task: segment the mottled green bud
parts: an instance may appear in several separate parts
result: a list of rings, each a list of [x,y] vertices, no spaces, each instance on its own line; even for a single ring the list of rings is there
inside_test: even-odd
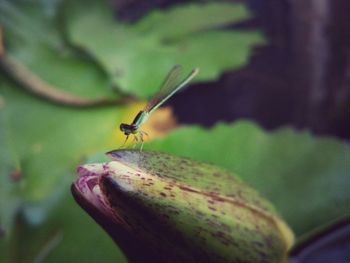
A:
[[[237,177],[222,169],[215,166],[161,153],[121,150],[108,153],[113,161],[105,163],[83,165],[78,169],[79,179],[73,186],[73,192],[79,202],[107,231],[124,251],[131,262],[242,262],[260,263],[286,262],[287,253],[293,242],[293,234],[284,221],[279,217],[271,204],[259,195],[257,191],[248,186]]]

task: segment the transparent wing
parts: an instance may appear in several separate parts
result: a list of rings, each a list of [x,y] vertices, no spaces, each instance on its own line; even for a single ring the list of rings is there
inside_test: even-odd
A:
[[[161,85],[159,90],[150,100],[144,109],[144,111],[149,112],[156,106],[168,95],[176,88],[178,83],[182,68],[180,65],[175,65],[169,72]]]
[[[179,82],[179,78],[181,71],[181,66],[179,65],[175,65],[169,72],[160,88],[159,92],[152,98],[146,106],[144,110],[145,111],[150,113],[157,109],[160,106],[174,94],[180,89],[190,82],[191,79],[197,74],[199,70],[197,68],[192,70],[190,74],[183,80]]]

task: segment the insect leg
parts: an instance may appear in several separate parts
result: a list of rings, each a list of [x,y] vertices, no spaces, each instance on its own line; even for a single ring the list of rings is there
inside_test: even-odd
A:
[[[135,147],[139,141],[138,136],[137,138],[137,134],[134,134],[133,140],[134,142],[133,148],[135,148]]]
[[[141,144],[140,151],[142,151],[144,142],[144,137],[143,139],[144,132],[142,131],[140,131],[140,136]]]
[[[119,147],[122,148],[125,146],[125,145],[129,137],[129,135],[127,135],[125,140],[124,143]]]
[[[149,140],[149,136],[148,133],[143,131],[143,134],[147,136]]]

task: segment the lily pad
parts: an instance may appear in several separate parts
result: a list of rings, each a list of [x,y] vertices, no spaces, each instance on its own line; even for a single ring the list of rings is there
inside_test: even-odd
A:
[[[21,209],[32,223],[42,222],[51,208],[61,197],[64,190],[69,184],[79,161],[98,151],[105,151],[120,144],[113,133],[122,115],[115,107],[102,108],[76,109],[52,104],[43,98],[38,98],[27,92],[12,79],[8,79],[7,68],[2,68],[6,70],[0,72],[0,133],[1,147],[0,151],[1,161],[1,186],[0,226],[8,233],[14,221],[12,216],[17,213],[20,204]],[[77,53],[73,53],[71,49],[65,45],[56,24],[55,13],[47,12],[43,3],[23,1],[2,1],[0,5],[0,22],[3,26],[5,49],[5,54],[15,59],[24,65],[34,74],[55,87],[83,97],[110,96],[112,92],[109,81],[104,72],[87,58]],[[6,67],[6,63],[1,66]]]
[[[111,88],[110,82],[101,68],[87,57],[80,53],[76,52],[72,48],[65,44],[64,39],[57,24],[57,9],[54,13],[50,12],[46,12],[44,3],[18,0],[16,1],[3,1],[0,6],[0,22],[3,28],[3,37],[5,53],[14,58],[24,65],[32,72],[38,76],[44,81],[57,88],[80,96],[93,98],[99,96],[111,96],[116,95]]]
[[[180,64],[184,66],[184,71],[189,72],[192,68],[199,67],[200,71],[197,81],[214,80],[225,70],[233,69],[245,63],[252,46],[262,42],[262,36],[256,31],[250,31],[223,29],[224,27],[249,17],[249,13],[242,4],[232,3],[216,3],[188,4],[180,5],[168,10],[157,10],[152,12],[133,24],[126,24],[115,19],[111,10],[104,1],[84,1],[83,5],[77,1],[67,1],[64,14],[68,39],[74,45],[84,50],[102,66],[116,85],[121,89],[144,98],[148,97],[156,92],[164,76],[174,64]]]
[[[115,245],[113,241],[105,235],[102,229],[77,206],[69,192],[69,188],[66,188],[62,198],[58,205],[56,204],[45,222],[34,226],[29,224],[21,220],[17,220],[17,226],[11,236],[7,236],[7,241],[0,240],[0,255],[1,262],[11,263],[14,262],[22,263],[31,262],[49,262],[53,263],[66,262],[97,262],[99,261],[108,263],[117,262],[127,262],[121,251]]]

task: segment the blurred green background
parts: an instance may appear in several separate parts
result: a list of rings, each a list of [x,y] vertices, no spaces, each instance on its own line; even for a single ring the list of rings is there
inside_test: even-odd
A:
[[[175,113],[185,109],[185,116],[195,116],[199,111],[201,118],[186,125],[168,109],[160,109],[146,125],[151,141],[145,143],[144,150],[158,150],[219,165],[237,174],[258,190],[271,201],[299,237],[323,225],[348,214],[350,210],[349,176],[350,166],[350,149],[346,141],[314,134],[310,129],[296,130],[296,125],[287,121],[274,130],[265,130],[265,123],[239,113],[244,106],[244,100],[237,106],[232,106],[236,100],[226,96],[227,86],[232,90],[241,89],[228,80],[223,88],[222,77],[225,72],[237,72],[250,62],[256,47],[268,45],[270,40],[254,22],[254,14],[246,2],[218,1],[177,2],[144,7],[140,2],[132,13],[125,2],[44,0],[46,1],[23,0],[9,1],[1,0],[0,5],[0,24],[2,31],[0,85],[0,262],[125,262],[123,255],[108,236],[74,201],[70,193],[70,184],[76,179],[75,170],[78,164],[98,160],[102,153],[119,147],[125,139],[118,126],[123,121],[131,121],[144,104],[157,90],[165,75],[174,64],[182,64],[185,74],[195,67],[200,67],[200,73],[192,85],[179,95],[174,104]],[[205,121],[222,103],[233,110],[226,113],[236,118],[217,117],[209,128]],[[273,93],[253,92],[253,96],[273,98]],[[210,103],[196,104],[202,94]],[[45,88],[48,92],[35,94],[38,87]],[[90,101],[90,105],[84,105],[79,98]],[[71,101],[62,100],[70,95]],[[192,101],[186,101],[186,93]],[[267,102],[263,108],[271,106]],[[58,90],[58,98],[54,96]]]

